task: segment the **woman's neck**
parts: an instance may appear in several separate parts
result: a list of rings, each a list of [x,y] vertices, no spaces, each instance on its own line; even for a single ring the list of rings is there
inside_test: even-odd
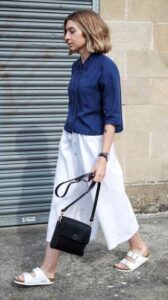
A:
[[[79,53],[80,54],[82,63],[84,63],[87,58],[92,54],[89,52],[88,51],[86,48],[84,48],[80,50]]]

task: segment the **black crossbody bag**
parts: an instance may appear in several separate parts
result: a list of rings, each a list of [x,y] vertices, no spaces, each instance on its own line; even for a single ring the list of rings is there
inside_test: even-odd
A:
[[[95,183],[97,182],[92,181],[88,188],[86,192],[85,192],[71,203],[67,206],[61,210],[61,214],[57,221],[55,229],[50,243],[50,247],[69,253],[74,254],[80,256],[84,256],[84,250],[86,246],[89,242],[90,237],[92,228],[91,225],[94,219],[100,188],[101,182]],[[68,217],[65,217],[64,214],[67,209],[73,205],[91,191],[97,183],[97,188],[94,202],[91,214],[90,221],[90,225]],[[94,173],[88,173],[67,181],[61,183],[56,187],[55,192],[56,196],[61,198],[65,196],[67,193],[71,184],[79,182],[83,180],[87,182],[91,180],[94,176]],[[69,183],[63,195],[62,196],[58,195],[58,189],[64,184],[69,182]]]

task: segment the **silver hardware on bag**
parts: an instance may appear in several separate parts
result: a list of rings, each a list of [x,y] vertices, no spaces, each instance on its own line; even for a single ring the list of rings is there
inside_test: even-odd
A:
[[[61,221],[64,214],[64,212],[62,210],[61,213],[58,219],[58,221]]]

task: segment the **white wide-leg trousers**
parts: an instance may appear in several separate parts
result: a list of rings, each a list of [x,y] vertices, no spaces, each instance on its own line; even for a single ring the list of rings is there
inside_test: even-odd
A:
[[[137,231],[139,227],[136,218],[129,200],[126,194],[123,179],[123,174],[114,150],[114,145],[112,145],[110,153],[110,158],[107,164],[106,174],[102,182],[96,211],[95,219],[92,225],[92,230],[91,239],[95,239],[97,234],[98,224],[100,223],[109,251],[114,248],[119,244],[131,238]],[[85,191],[86,191],[89,183],[83,182],[72,184],[67,195],[63,198],[56,197],[54,192],[56,187],[59,183],[73,178],[86,173],[90,172],[98,157],[98,153],[102,151],[103,135],[97,136],[88,136],[75,133],[70,133],[63,131],[60,143],[54,185],[53,196],[49,218],[47,236],[46,240],[50,243],[57,220],[60,214],[61,209],[70,203]],[[91,193],[80,200],[68,210],[65,215],[81,221],[87,223],[89,222],[95,194],[96,188],[95,186]],[[60,188],[60,193],[63,192]],[[62,188],[65,189],[66,185]]]

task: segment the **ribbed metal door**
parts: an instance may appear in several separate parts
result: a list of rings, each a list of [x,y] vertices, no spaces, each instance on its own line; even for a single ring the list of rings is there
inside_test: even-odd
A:
[[[63,0],[59,1],[55,0],[31,0],[15,1],[9,0],[7,1],[0,1],[0,226],[37,223],[43,222],[47,221],[50,204],[52,196],[53,184],[59,141],[66,115],[67,109],[67,86],[70,74],[70,70],[74,57],[69,57],[63,39],[63,19],[70,13],[75,10],[86,8],[98,10],[98,1],[69,1]]]

